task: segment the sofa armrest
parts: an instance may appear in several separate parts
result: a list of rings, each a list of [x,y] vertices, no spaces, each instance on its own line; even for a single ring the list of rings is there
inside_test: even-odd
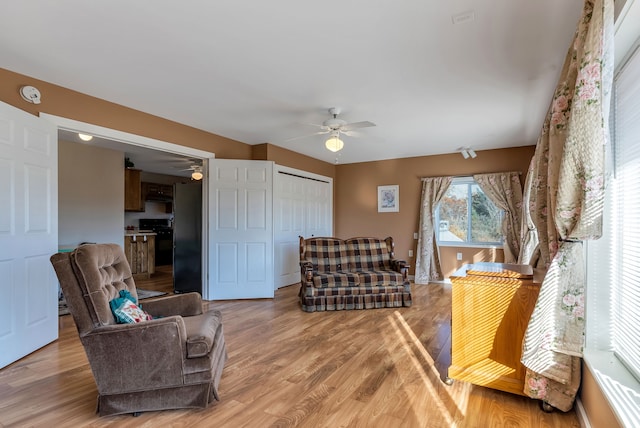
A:
[[[410,267],[410,266],[406,261],[402,260],[391,259],[391,266],[393,270],[397,272],[402,273],[403,279],[404,282],[408,281],[408,271]]]
[[[311,262],[307,261],[301,261],[300,264],[301,276],[306,280],[304,281],[310,282],[312,281],[313,271],[313,265]]]
[[[192,291],[191,293],[179,294],[143,300],[139,302],[145,311],[156,317],[168,317],[176,315],[185,316],[191,316],[203,314],[202,305],[202,300],[200,294]]]
[[[155,387],[162,388],[172,385],[181,385],[183,381],[183,361],[186,355],[186,331],[183,319],[179,315],[132,324],[117,324],[101,326],[82,336],[81,338],[95,377],[99,393],[102,395],[136,391]]]

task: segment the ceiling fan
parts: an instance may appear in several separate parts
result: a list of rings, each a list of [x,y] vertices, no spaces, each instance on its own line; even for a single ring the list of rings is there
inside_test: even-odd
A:
[[[369,121],[365,121],[349,123],[342,119],[339,119],[338,116],[341,112],[341,108],[333,107],[327,110],[332,117],[326,120],[321,124],[308,124],[320,128],[320,131],[313,134],[297,137],[287,140],[288,141],[311,136],[316,135],[330,134],[330,138],[324,143],[328,150],[336,152],[342,149],[344,144],[340,138],[340,133],[349,136],[358,136],[356,129],[376,126],[375,124]]]
[[[191,178],[195,180],[201,180],[203,177],[203,168],[200,161],[196,159],[192,159],[194,160],[189,160],[191,164],[187,168],[181,169],[179,169],[180,172],[189,171],[191,171]],[[179,167],[173,167],[176,168],[181,168]],[[183,160],[183,162],[185,161],[187,160]]]

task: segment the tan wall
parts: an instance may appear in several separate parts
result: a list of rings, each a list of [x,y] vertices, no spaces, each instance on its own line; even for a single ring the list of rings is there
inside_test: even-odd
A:
[[[412,248],[415,254],[417,241],[413,239],[413,233],[418,231],[422,177],[441,176],[467,176],[477,173],[521,171],[523,181],[535,149],[534,145],[507,149],[478,151],[475,159],[465,159],[459,154],[452,154],[399,159],[336,166],[335,207],[335,235],[342,238],[361,236],[393,237],[396,245],[396,257],[409,261],[413,268],[416,258],[409,258],[408,251]],[[399,185],[399,213],[377,213],[377,185]],[[462,251],[466,257],[475,259],[476,253],[467,248],[458,250],[457,247],[450,247],[445,252],[442,262],[449,272],[456,267],[455,252]],[[483,252],[483,257],[489,255]],[[454,260],[450,260],[453,253]]]
[[[445,278],[447,278],[463,265],[478,262],[504,262],[504,251],[500,248],[482,248],[460,247],[440,247],[441,267]],[[457,260],[457,253],[462,253],[462,260]]]
[[[288,150],[271,144],[267,143],[253,146],[253,160],[269,160],[273,161],[279,165],[285,166],[321,175],[328,177],[335,178],[335,165],[333,164],[318,160],[305,155]]]
[[[603,394],[588,366],[583,361],[582,366],[582,380],[580,394],[580,398],[584,407],[589,423],[593,427],[617,428],[621,426]]]

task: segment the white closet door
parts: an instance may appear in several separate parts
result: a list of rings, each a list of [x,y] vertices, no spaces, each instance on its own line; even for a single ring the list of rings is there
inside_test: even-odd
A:
[[[57,251],[58,240],[57,209],[57,129],[53,124],[4,103],[0,103],[0,289],[4,300],[0,314],[0,369],[58,338],[58,308],[57,304],[58,284],[49,257]]]
[[[299,236],[307,237],[316,236],[332,236],[332,179],[298,170],[277,165],[274,181],[275,273],[274,283],[276,288],[298,283],[300,279],[299,256]]]
[[[306,238],[311,237],[332,236],[332,184],[320,181],[308,180],[305,184],[306,194],[306,198],[305,205],[307,214],[305,220],[305,232],[303,236]]]
[[[306,179],[286,174],[276,172],[275,181],[275,198],[274,202],[275,256],[275,284],[276,288],[292,284],[300,281],[299,256],[299,236],[303,236],[305,232],[305,183]]]

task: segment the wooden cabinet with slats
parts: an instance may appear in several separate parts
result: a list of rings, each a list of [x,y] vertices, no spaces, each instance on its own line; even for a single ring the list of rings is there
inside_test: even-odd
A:
[[[477,263],[464,266],[451,276],[452,288],[452,328],[451,365],[448,371],[449,378],[459,380],[508,392],[523,395],[525,369],[520,361],[522,350],[522,340],[539,293],[540,284],[544,273],[527,265],[520,265],[496,263]]]
[[[129,234],[125,235],[124,246],[124,250],[132,272],[134,279],[139,279],[143,278],[148,279],[155,271],[155,234],[146,234]]]

